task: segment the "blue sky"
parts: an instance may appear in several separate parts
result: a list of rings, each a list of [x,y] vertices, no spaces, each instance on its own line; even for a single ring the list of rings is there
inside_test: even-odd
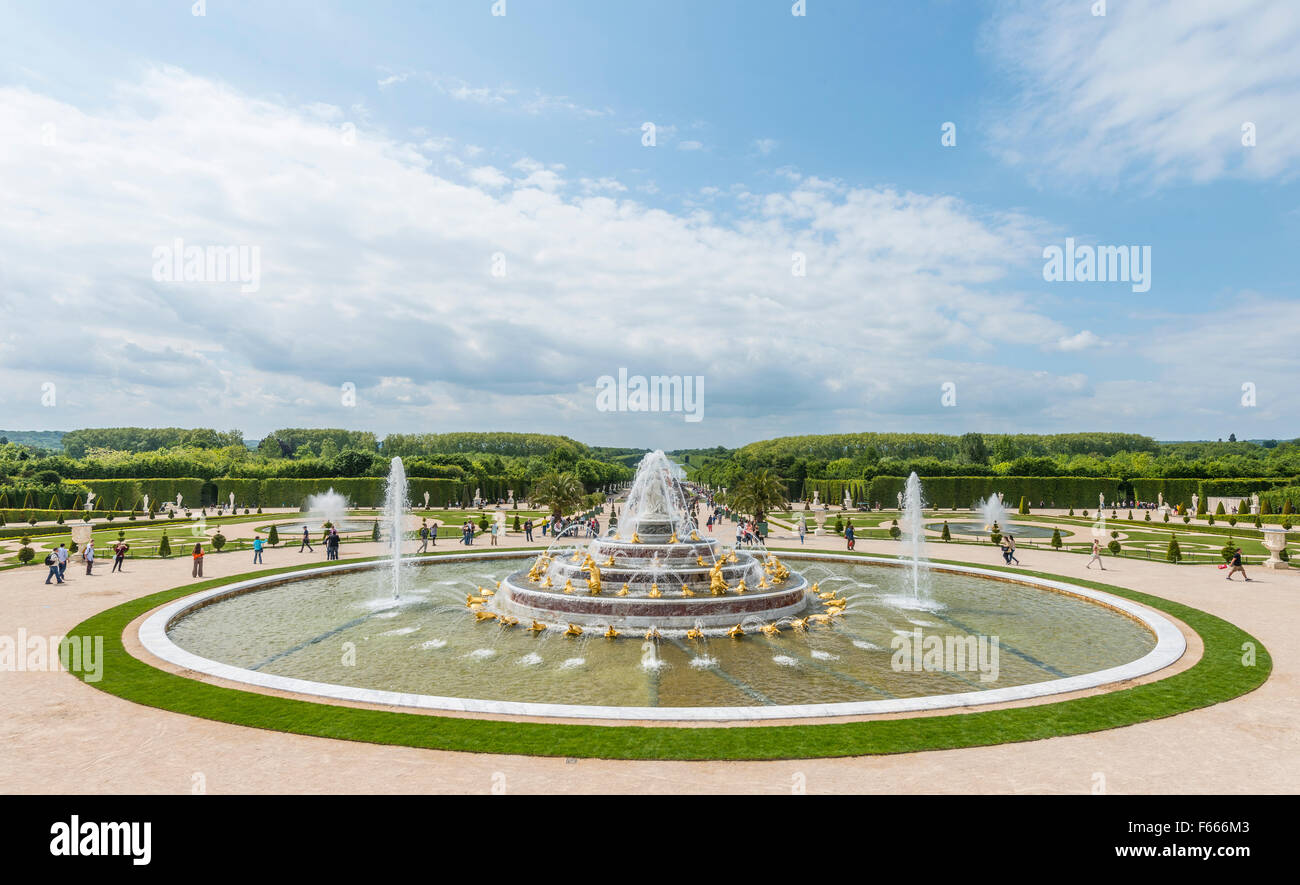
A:
[[[1102,17],[1084,0],[879,3],[808,0],[806,16],[791,16],[792,2],[507,0],[505,16],[492,16],[492,0],[450,3],[207,3],[201,17],[185,2],[0,4],[0,212],[1,426],[49,428],[128,423],[238,426],[254,437],[280,425],[351,426],[386,431],[488,429],[560,431],[594,443],[660,446],[731,444],[787,433],[874,430],[1029,432],[1130,429],[1163,438],[1294,437],[1295,329],[1300,323],[1293,258],[1300,232],[1299,8],[1282,0],[1111,3]],[[705,418],[597,411],[596,380],[618,371],[704,376]],[[1086,244],[1150,246],[1153,284],[1044,282],[1042,250],[1069,237]],[[261,271],[256,293],[222,280],[156,280],[150,251],[174,242],[258,249]],[[71,354],[19,329],[42,316],[56,319]],[[807,276],[790,274],[792,253],[806,255]],[[941,125],[956,123],[956,146],[940,144]],[[942,384],[956,384],[956,406],[941,405]],[[1257,144],[1242,146],[1242,123],[1254,123]],[[657,145],[642,145],[644,123],[656,124]],[[340,401],[341,384],[356,385],[355,406]]]

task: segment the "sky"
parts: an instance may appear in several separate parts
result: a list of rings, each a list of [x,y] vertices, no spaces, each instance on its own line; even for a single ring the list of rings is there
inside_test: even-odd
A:
[[[0,2],[0,427],[14,430],[133,425],[238,428],[255,439],[278,427],[347,427],[380,433],[479,430],[562,433],[592,444],[672,448],[737,444],[780,435],[855,431],[1136,432],[1164,439],[1295,438],[1300,220],[1300,5],[1291,0],[921,0],[869,3],[845,0],[425,0],[421,2]],[[1049,255],[1071,244],[1148,257],[1119,280],[1048,279]],[[618,375],[685,377],[697,400],[622,412],[599,390]]]

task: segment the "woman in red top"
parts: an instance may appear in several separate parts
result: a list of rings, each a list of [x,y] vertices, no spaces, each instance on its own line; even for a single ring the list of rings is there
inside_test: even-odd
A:
[[[198,578],[203,576],[203,561],[204,553],[202,549],[201,543],[196,543],[194,547],[192,556],[193,562],[192,577]]]

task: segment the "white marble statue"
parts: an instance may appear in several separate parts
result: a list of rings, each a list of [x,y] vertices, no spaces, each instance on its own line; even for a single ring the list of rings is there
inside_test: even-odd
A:
[[[1199,512],[1199,495],[1195,493],[1192,496],[1192,513],[1195,514]]]
[[[229,502],[229,507],[232,511],[234,509],[235,493],[230,491],[228,498]]]
[[[179,509],[182,505],[183,495],[182,493],[178,493],[176,497],[175,507]]]
[[[85,506],[85,510],[89,511],[93,510],[93,503],[96,497],[96,494],[92,492],[88,492]]]
[[[1257,514],[1260,512],[1260,505],[1258,493],[1252,493],[1251,498],[1251,514]]]
[[[147,494],[143,496],[143,508],[146,513],[150,512],[149,511],[149,497]]]
[[[423,494],[424,504],[425,509],[428,509],[430,493],[426,490]]]

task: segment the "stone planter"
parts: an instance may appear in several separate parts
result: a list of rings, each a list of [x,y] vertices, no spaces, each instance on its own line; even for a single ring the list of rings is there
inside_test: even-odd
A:
[[[1285,549],[1287,534],[1284,529],[1266,526],[1263,530],[1263,544],[1270,552],[1270,558],[1263,563],[1265,567],[1271,569],[1285,569],[1289,567],[1288,563],[1280,559],[1279,553]]]

